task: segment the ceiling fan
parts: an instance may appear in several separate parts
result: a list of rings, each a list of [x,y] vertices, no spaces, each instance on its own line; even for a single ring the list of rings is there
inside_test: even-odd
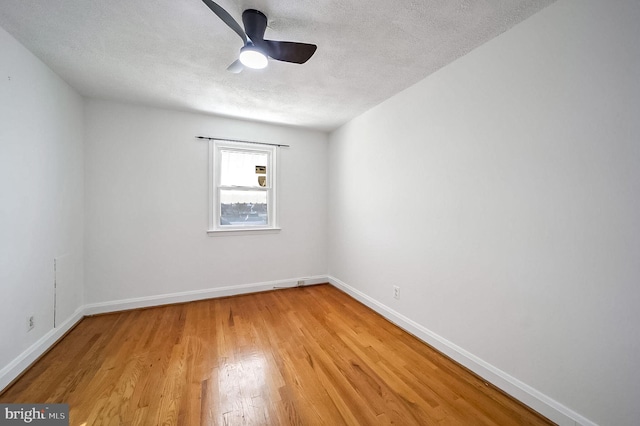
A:
[[[218,17],[240,36],[244,44],[240,51],[239,58],[230,65],[227,70],[234,73],[239,73],[246,67],[257,69],[265,68],[268,63],[267,57],[277,60],[292,63],[303,64],[315,53],[317,46],[312,44],[284,41],[265,40],[264,35],[267,25],[267,18],[262,12],[252,9],[245,10],[242,15],[244,31],[240,26],[226,10],[212,0],[202,0]]]

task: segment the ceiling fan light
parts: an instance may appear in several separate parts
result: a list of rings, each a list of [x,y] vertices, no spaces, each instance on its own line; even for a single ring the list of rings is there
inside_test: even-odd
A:
[[[256,69],[262,69],[266,67],[268,63],[268,60],[265,54],[254,46],[248,45],[241,49],[239,57],[240,62],[245,66],[249,68]]]

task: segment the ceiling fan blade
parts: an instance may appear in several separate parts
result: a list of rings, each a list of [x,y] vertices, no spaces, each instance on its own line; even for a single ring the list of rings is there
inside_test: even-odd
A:
[[[239,59],[230,64],[226,71],[236,74],[240,73],[244,69],[244,65],[241,63]]]
[[[263,50],[267,55],[276,60],[300,64],[303,64],[311,58],[317,49],[317,45],[303,43],[284,41],[264,40],[264,36],[267,26],[267,17],[259,11],[254,9],[248,9],[243,12],[242,18],[246,33],[251,42],[257,47]]]
[[[267,24],[267,17],[260,11],[253,9],[248,9],[243,12],[242,17],[243,22],[246,33],[250,40],[257,46],[258,46],[263,39]]]
[[[300,64],[304,63],[311,58],[317,49],[316,45],[312,44],[293,42],[267,40],[263,40],[259,47],[263,48],[269,56],[276,60]]]
[[[247,36],[243,30],[237,22],[233,18],[230,14],[219,5],[211,0],[202,0],[219,18],[240,36],[246,45],[247,40]]]

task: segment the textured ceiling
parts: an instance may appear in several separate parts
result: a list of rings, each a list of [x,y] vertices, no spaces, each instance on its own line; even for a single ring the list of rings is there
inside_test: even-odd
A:
[[[327,130],[333,129],[472,50],[556,0],[408,0],[404,1],[362,0],[217,0],[240,24],[243,9],[255,8],[267,15],[269,22],[265,38],[318,44],[317,53],[303,66],[271,60],[268,68],[231,74],[225,68],[235,60],[242,45],[241,39],[199,0],[158,0],[151,2],[124,0],[1,0],[0,5],[0,26],[10,33],[83,95],[222,115]]]

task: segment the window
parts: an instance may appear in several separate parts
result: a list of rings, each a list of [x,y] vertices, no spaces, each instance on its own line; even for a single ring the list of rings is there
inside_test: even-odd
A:
[[[277,230],[276,213],[276,147],[272,146],[217,140],[212,140],[208,143],[210,148],[211,188],[210,217],[209,233],[213,233],[229,231],[252,231]]]

